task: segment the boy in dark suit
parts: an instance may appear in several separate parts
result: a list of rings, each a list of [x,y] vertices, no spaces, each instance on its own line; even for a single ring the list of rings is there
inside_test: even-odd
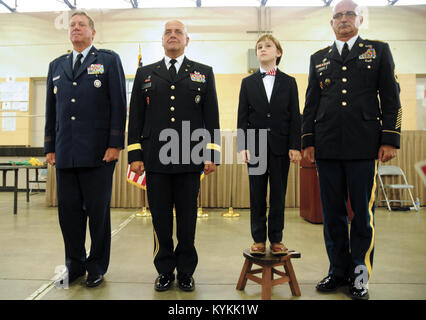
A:
[[[284,255],[288,250],[282,242],[282,234],[284,226],[284,212],[288,173],[290,161],[294,163],[301,160],[300,145],[300,133],[301,123],[299,107],[297,85],[295,79],[277,69],[283,50],[278,40],[270,35],[264,35],[257,40],[256,47],[256,52],[261,68],[253,74],[243,79],[240,92],[238,115],[238,150],[242,158],[248,165],[249,172],[251,223],[251,231],[254,242],[250,249],[251,254],[262,255],[266,254],[265,245],[267,236],[270,242],[271,253],[275,255]],[[266,215],[266,199],[268,178],[270,186],[270,207],[268,221]],[[253,160],[259,157],[266,164],[264,170],[254,170],[256,165]]]

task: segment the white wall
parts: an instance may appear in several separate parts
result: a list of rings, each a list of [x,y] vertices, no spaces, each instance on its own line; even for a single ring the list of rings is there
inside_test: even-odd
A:
[[[164,22],[171,19],[180,19],[187,24],[191,40],[186,53],[189,58],[212,65],[216,73],[230,73],[239,74],[247,72],[247,50],[253,47],[258,35],[246,31],[257,31],[258,14],[256,8],[182,8],[178,9],[132,9],[108,11],[90,11],[89,13],[94,19],[97,32],[94,43],[96,47],[112,49],[120,54],[126,74],[133,75],[136,69],[138,50],[138,44],[142,46],[143,64],[152,63],[162,58],[161,36]],[[0,78],[9,75],[20,77],[46,77],[49,62],[71,48],[66,29],[58,29],[58,25],[67,14],[57,12],[55,13],[0,14]],[[405,7],[369,7],[366,16],[365,27],[359,32],[363,38],[382,40],[390,43],[398,73],[426,73],[426,5]],[[292,8],[271,8],[269,25],[274,34],[281,42],[285,50],[281,68],[288,73],[308,73],[309,55],[330,44],[334,38],[329,22],[331,14],[331,8]]]

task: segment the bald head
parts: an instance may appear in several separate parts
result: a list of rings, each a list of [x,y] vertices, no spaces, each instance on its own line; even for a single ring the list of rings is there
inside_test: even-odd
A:
[[[345,42],[358,34],[358,31],[363,21],[360,8],[357,3],[351,0],[342,0],[337,3],[333,9],[333,16],[330,22],[331,27],[332,27],[337,39]]]
[[[337,3],[333,8],[333,14],[334,16],[336,12],[340,12],[339,11],[342,7],[347,8],[352,8],[353,11],[360,15],[361,13],[360,6],[355,2],[351,0],[342,0],[338,2]]]
[[[176,58],[183,54],[186,46],[188,45],[189,39],[185,25],[181,21],[177,20],[171,20],[166,23],[164,29],[162,40],[162,44],[164,48],[166,55],[171,58]]]

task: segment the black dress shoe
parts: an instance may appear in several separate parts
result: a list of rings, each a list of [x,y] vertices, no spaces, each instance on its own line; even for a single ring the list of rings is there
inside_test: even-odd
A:
[[[74,282],[79,278],[85,275],[87,273],[84,271],[80,273],[69,273],[68,280],[68,284],[70,284]]]
[[[347,285],[348,283],[347,279],[343,277],[338,277],[333,275],[329,275],[319,282],[316,287],[317,290],[323,292],[331,292],[336,291],[339,287]]]
[[[156,291],[164,291],[169,290],[172,284],[175,279],[175,275],[172,273],[166,273],[162,274],[159,274],[155,281],[155,285],[154,287]]]
[[[89,273],[87,278],[86,281],[86,286],[89,287],[96,287],[100,285],[103,281],[103,275],[99,274],[91,274]]]
[[[366,287],[362,286],[356,286],[353,280],[350,281],[349,293],[352,299],[361,300],[368,300],[369,298],[368,290]]]
[[[195,284],[194,280],[192,276],[187,274],[178,274],[178,285],[181,290],[191,292],[189,291],[193,291],[195,288]]]

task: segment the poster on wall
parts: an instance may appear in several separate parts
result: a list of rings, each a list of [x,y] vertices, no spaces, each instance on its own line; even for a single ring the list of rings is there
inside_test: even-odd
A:
[[[2,122],[2,131],[16,131],[16,113],[14,112],[4,112],[1,114]]]
[[[28,101],[29,99],[29,83],[27,82],[3,82],[5,83],[0,83],[0,101],[3,102],[17,102]]]

